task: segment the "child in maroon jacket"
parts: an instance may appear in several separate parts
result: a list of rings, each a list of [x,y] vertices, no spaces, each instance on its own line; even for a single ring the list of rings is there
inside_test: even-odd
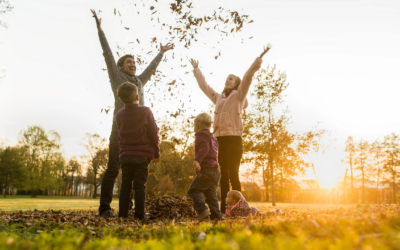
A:
[[[219,184],[221,174],[218,162],[217,163],[218,153],[218,142],[210,131],[212,120],[211,116],[206,113],[201,113],[194,119],[195,144],[195,158],[193,164],[197,174],[189,187],[188,194],[193,200],[194,204],[194,208],[198,214],[197,218],[199,222],[206,219],[209,215],[211,219],[221,220],[222,216],[219,207],[217,195],[216,191]],[[201,193],[204,193],[206,200],[204,201]],[[207,209],[207,207],[205,203],[209,204]]]
[[[128,217],[130,196],[133,187],[135,195],[135,218],[140,220],[146,223],[145,212],[145,191],[148,174],[148,166],[151,160],[155,163],[160,162],[160,155],[158,131],[151,109],[147,107],[139,105],[139,101],[138,88],[133,84],[128,81],[119,86],[117,94],[119,98],[126,106],[116,113],[116,120],[118,129],[119,155],[122,172],[122,181],[119,202],[119,217]]]

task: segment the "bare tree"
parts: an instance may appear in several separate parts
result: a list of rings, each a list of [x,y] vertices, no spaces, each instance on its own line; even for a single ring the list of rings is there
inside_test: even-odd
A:
[[[353,202],[355,197],[354,196],[354,178],[353,169],[354,159],[356,152],[356,147],[352,136],[349,136],[346,142],[346,145],[345,152],[349,153],[347,157],[350,168],[350,201]]]
[[[355,169],[361,171],[362,187],[362,193],[361,202],[365,204],[365,182],[367,177],[366,175],[369,171],[369,166],[370,168],[369,161],[369,145],[367,141],[361,139],[359,143],[357,145],[357,155],[355,159]]]
[[[87,173],[91,183],[92,183],[94,189],[93,192],[93,198],[97,198],[97,189],[100,185],[100,176],[106,168],[108,160],[108,148],[106,144],[107,140],[105,138],[101,138],[98,134],[93,134],[87,133],[83,139],[83,146],[85,147],[86,155],[84,156],[87,161],[88,169]]]
[[[398,171],[397,166],[399,165],[400,149],[400,136],[393,133],[389,135],[384,137],[384,150],[386,154],[385,164],[383,170],[389,174],[390,178],[391,185],[393,190],[393,203],[396,203],[396,190],[398,175]]]

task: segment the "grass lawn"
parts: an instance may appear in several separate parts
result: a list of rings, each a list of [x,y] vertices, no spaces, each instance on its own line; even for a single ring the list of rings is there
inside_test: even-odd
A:
[[[400,249],[400,205],[367,205],[343,204],[320,204],[278,203],[276,207],[283,210],[283,214],[265,213],[247,218],[227,218],[222,221],[207,221],[199,223],[191,216],[181,217],[171,207],[164,209],[163,205],[156,209],[162,213],[176,213],[176,217],[167,219],[154,219],[145,226],[133,219],[132,214],[128,219],[116,218],[102,218],[96,215],[99,199],[75,197],[52,197],[40,196],[34,199],[27,196],[10,196],[6,198],[0,198],[0,250],[50,249],[68,250],[73,249],[103,250],[112,249],[214,249],[218,250],[225,249],[247,250],[248,249],[273,250],[277,249],[284,250],[298,249],[313,250],[319,249],[342,250]],[[264,213],[274,208],[266,202],[249,203]],[[118,209],[118,199],[113,199],[112,207]],[[46,211],[47,208],[65,211]]]
[[[99,198],[95,199],[91,198],[63,196],[37,196],[37,198],[32,198],[29,196],[11,195],[4,198],[0,196],[0,209],[10,211],[10,210],[49,209],[97,209],[99,205]],[[277,203],[277,207],[272,207],[271,202],[250,202],[250,205],[257,207],[259,211],[265,212],[276,208],[303,211],[318,209],[329,209],[342,207],[347,208],[355,207],[357,204],[319,204],[297,203]],[[111,204],[112,208],[118,209],[118,198],[114,198]]]
[[[47,209],[98,209],[100,198],[93,199],[93,198],[61,196],[37,196],[36,198],[32,198],[28,195],[26,196],[14,195],[10,195],[5,198],[1,197],[0,200],[0,209],[9,211],[12,210]],[[117,208],[118,206],[118,199],[114,199],[110,207]]]
[[[250,249],[271,250],[317,250],[321,249],[334,250],[371,250],[375,249],[384,250],[400,250],[400,205],[386,205],[342,206],[336,209],[334,205],[317,204],[286,204],[278,206],[285,212],[278,215],[265,213],[255,217],[243,218],[229,218],[219,222],[206,221],[199,223],[192,218],[185,218],[169,220],[155,220],[146,225],[132,219],[110,218],[105,219],[95,215],[96,211],[92,210],[58,211],[41,210],[37,211],[16,211],[12,212],[0,211],[0,249],[9,250],[48,249],[67,250],[71,249],[102,250],[132,249],[145,250],[155,249],[159,250],[182,249],[188,250],[203,249],[210,249],[221,250],[225,249],[246,250]],[[89,199],[71,199],[71,207],[76,207],[73,203],[89,201]],[[269,203],[256,203],[261,208],[270,209]],[[65,199],[44,199],[48,201],[69,201]],[[25,200],[28,198],[16,199],[11,198],[7,201]],[[317,208],[329,208],[329,212]],[[308,211],[300,211],[299,209],[311,209]]]

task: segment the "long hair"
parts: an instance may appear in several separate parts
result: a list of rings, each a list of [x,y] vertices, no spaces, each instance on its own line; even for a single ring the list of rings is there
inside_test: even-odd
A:
[[[238,76],[231,74],[229,74],[235,77],[235,81],[236,85],[234,88],[230,89],[228,89],[224,88],[223,92],[220,94],[225,94],[227,98],[229,96],[232,91],[233,90],[237,90],[240,84],[241,84],[241,80]]]

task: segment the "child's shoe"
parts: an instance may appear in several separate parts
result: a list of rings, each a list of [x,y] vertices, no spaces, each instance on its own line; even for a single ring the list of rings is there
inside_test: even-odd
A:
[[[210,209],[205,209],[204,211],[200,212],[198,212],[198,215],[197,220],[200,222],[207,218],[207,217],[211,215],[210,211],[208,210]]]

